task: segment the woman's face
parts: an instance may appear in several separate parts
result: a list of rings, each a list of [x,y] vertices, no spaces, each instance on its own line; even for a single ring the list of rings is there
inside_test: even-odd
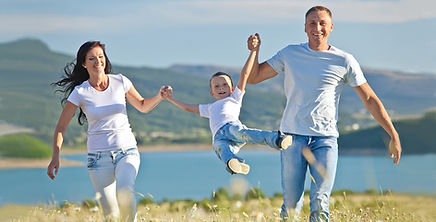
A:
[[[98,47],[91,48],[86,54],[84,63],[82,64],[84,68],[86,68],[88,72],[90,75],[95,74],[104,73],[105,68],[106,64],[106,60],[103,49],[101,47],[97,46]]]

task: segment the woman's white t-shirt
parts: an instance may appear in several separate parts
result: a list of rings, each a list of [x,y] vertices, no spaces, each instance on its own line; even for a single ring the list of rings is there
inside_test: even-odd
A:
[[[107,89],[103,91],[98,91],[89,84],[89,80],[84,82],[75,88],[69,96],[67,100],[82,109],[86,116],[88,123],[88,130],[87,132],[88,138],[87,142],[88,152],[108,151],[118,149],[123,149],[136,147],[137,143],[130,126],[128,119],[126,108],[126,94],[132,86],[132,82],[126,77],[121,74],[116,75],[112,74],[106,74],[109,78],[109,84]]]

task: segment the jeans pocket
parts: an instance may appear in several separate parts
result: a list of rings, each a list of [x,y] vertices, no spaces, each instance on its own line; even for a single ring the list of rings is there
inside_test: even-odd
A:
[[[138,149],[131,149],[127,150],[125,154],[128,155],[132,155],[139,156],[140,155]]]
[[[87,161],[87,166],[88,168],[92,168],[96,163],[97,162],[97,158],[94,156],[88,156]]]

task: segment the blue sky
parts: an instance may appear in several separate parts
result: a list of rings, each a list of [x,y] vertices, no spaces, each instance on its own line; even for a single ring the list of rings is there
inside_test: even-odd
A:
[[[70,1],[48,0],[2,0],[0,4],[0,42],[7,42],[22,38],[37,38],[47,43],[52,50],[73,55],[82,43],[89,40],[99,40],[106,44],[109,57],[113,64],[154,67],[158,68],[178,64],[205,64],[241,67],[248,55],[246,40],[249,35],[256,32],[260,33],[262,41],[260,60],[266,60],[280,49],[289,44],[308,41],[304,32],[304,14],[313,5],[323,5],[329,7],[333,13],[334,30],[330,36],[329,43],[353,54],[363,67],[418,73],[436,73],[436,0],[337,0],[321,1],[299,0],[149,0],[145,1],[135,0],[126,1],[104,0],[86,1],[82,0]]]

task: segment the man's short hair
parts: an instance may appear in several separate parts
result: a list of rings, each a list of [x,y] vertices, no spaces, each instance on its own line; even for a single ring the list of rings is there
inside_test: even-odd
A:
[[[323,11],[327,12],[330,17],[331,18],[332,18],[332,14],[330,10],[326,7],[322,6],[315,6],[311,8],[306,12],[305,17],[307,20],[308,15],[313,12],[318,11]]]
[[[230,80],[232,85],[230,86],[233,87],[233,82],[231,76],[229,74],[222,72],[218,72],[214,74],[211,76],[209,83],[211,89],[212,88],[211,84],[211,80],[215,77],[223,75],[229,77]]]

